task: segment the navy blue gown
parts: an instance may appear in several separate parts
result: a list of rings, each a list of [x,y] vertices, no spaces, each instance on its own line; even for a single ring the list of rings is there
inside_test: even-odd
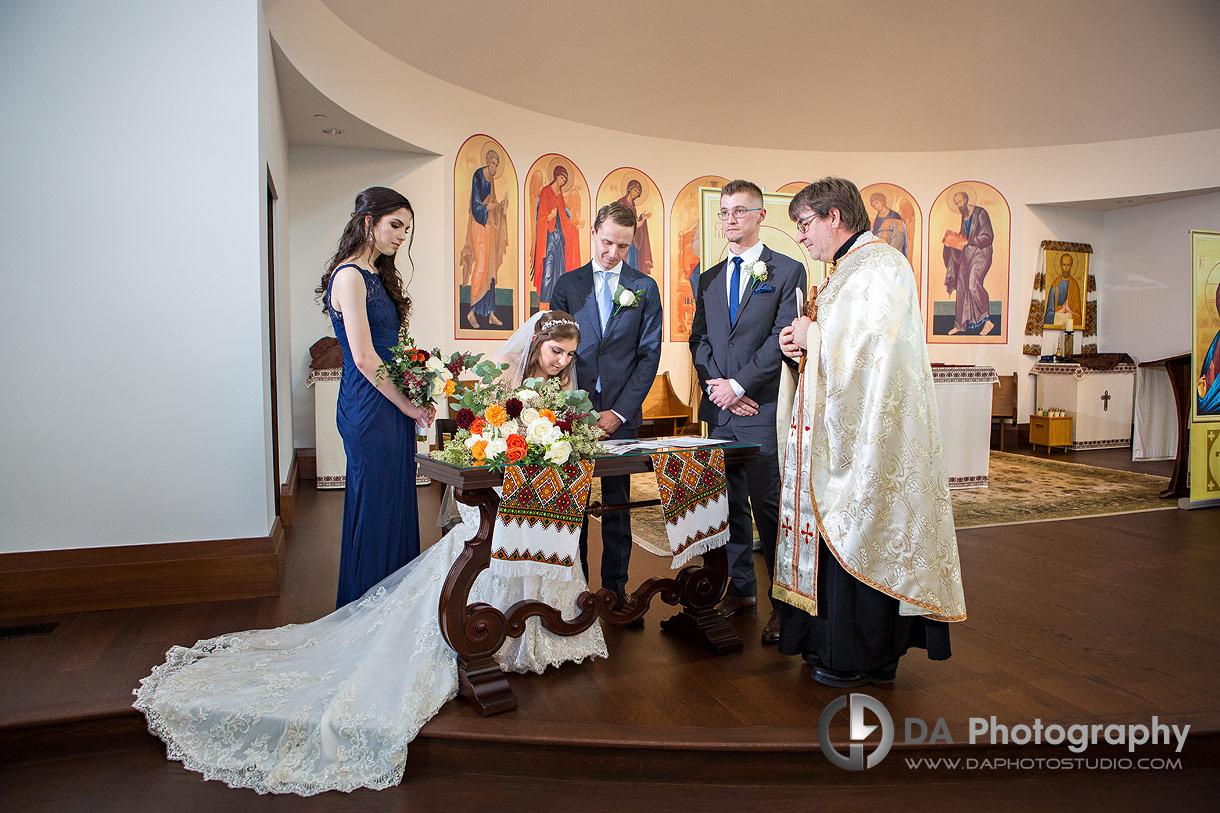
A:
[[[342,351],[343,365],[337,404],[337,424],[347,457],[340,568],[336,607],[343,606],[361,597],[367,590],[420,554],[415,480],[415,423],[374,387],[354,363],[341,314],[329,308],[329,289],[326,299],[334,331]],[[362,274],[367,290],[366,308],[372,343],[383,360],[389,359],[389,349],[398,343],[399,322],[397,312],[377,275],[350,264]]]

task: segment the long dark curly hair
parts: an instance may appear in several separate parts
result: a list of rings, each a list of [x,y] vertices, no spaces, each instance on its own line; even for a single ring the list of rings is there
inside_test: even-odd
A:
[[[370,187],[357,195],[353,212],[340,237],[337,250],[328,264],[319,286],[315,289],[316,299],[322,306],[323,312],[329,315],[329,283],[336,268],[361,254],[372,239],[372,228],[384,217],[404,208],[414,216],[414,212],[407,198],[395,190],[384,187]],[[383,287],[396,308],[400,325],[406,325],[409,318],[411,299],[405,294],[403,282],[395,263],[395,255],[382,254],[373,262]],[[407,257],[413,267],[410,251],[415,231],[413,222],[408,239]],[[366,227],[365,217],[372,217]]]

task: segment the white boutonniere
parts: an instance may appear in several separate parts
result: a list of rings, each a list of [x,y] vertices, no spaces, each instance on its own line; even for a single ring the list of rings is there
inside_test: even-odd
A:
[[[626,288],[620,284],[614,294],[615,309],[611,315],[614,315],[626,308],[637,308],[646,295],[646,290],[642,288],[634,291]]]
[[[756,286],[767,279],[768,273],[768,269],[765,262],[760,259],[751,263],[747,268],[752,280],[752,288]]]

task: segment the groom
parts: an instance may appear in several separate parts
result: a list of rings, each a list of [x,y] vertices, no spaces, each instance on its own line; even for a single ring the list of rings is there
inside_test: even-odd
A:
[[[658,371],[662,337],[662,307],[657,283],[623,262],[635,236],[636,216],[628,207],[617,201],[599,209],[592,230],[592,262],[559,277],[549,307],[573,314],[582,332],[576,358],[577,385],[589,392],[593,407],[600,412],[598,423],[608,438],[636,438],[642,419],[642,404]],[[601,568],[601,585],[618,594],[615,611],[630,611],[636,603],[626,593],[631,542],[629,511],[610,512],[602,516],[603,550]],[[602,477],[602,504],[628,503],[630,476]],[[587,578],[587,519],[578,545]]]
[[[779,518],[779,479],[776,422],[777,398],[783,357],[778,342],[780,332],[797,316],[797,288],[806,289],[805,268],[800,262],[767,248],[760,239],[761,225],[767,214],[761,189],[751,181],[735,180],[723,186],[719,214],[730,255],[701,276],[696,294],[696,308],[689,343],[703,398],[698,417],[709,425],[709,437],[759,444],[760,452],[751,464],[726,468],[729,503],[730,538],[727,547],[731,580],[720,610],[726,616],[757,612],[751,521],[757,526],[768,575],[772,577]],[[763,644],[779,642],[779,612],[774,607],[762,634]]]

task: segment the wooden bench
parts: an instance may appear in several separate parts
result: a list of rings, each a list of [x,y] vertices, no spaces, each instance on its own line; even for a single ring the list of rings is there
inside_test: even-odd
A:
[[[641,428],[640,436],[664,437],[676,435],[679,429],[691,422],[691,408],[677,395],[671,383],[668,370],[657,375],[642,405],[642,415],[644,424]]]
[[[991,415],[993,424],[999,420],[999,449],[1004,450],[1005,421],[1011,421],[1016,427],[1017,419],[1017,373],[1014,372],[1011,376],[1000,376],[998,382],[993,385],[993,394]]]

